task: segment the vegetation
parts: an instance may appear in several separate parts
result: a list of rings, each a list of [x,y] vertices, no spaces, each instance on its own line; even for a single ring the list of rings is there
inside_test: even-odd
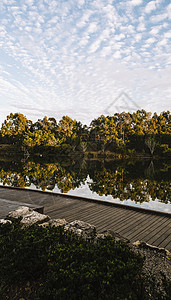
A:
[[[131,113],[116,113],[112,116],[107,116],[102,115],[96,119],[92,120],[90,126],[84,125],[77,121],[65,116],[57,123],[56,118],[48,118],[45,116],[42,120],[40,119],[34,123],[26,118],[23,114],[17,113],[11,113],[6,119],[2,125],[0,132],[0,144],[5,144],[16,145],[23,150],[27,149],[30,155],[36,154],[53,155],[53,154],[66,155],[77,154],[78,152],[82,155],[87,155],[95,152],[102,156],[108,152],[113,153],[118,157],[128,157],[137,155],[146,156],[160,156],[171,157],[171,115],[169,111],[164,112],[159,115],[155,113],[152,115],[144,110],[138,110],[137,112]]]
[[[95,241],[93,237],[89,240],[85,240],[69,232],[64,231],[63,227],[48,227],[44,228],[37,225],[22,228],[18,219],[11,224],[0,225],[0,261],[1,265],[0,272],[0,295],[1,299],[17,299],[21,298],[30,299],[51,299],[72,299],[96,299],[148,299],[147,287],[153,295],[152,287],[146,286],[142,274],[143,258],[131,251],[128,245],[122,242],[117,242],[111,237],[99,238]],[[161,299],[159,294],[155,299]],[[166,288],[169,283],[165,283]],[[153,299],[152,294],[150,299]]]

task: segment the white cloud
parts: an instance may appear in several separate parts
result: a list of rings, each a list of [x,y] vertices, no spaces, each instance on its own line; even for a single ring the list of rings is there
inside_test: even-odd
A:
[[[113,57],[117,59],[121,58],[121,54],[120,51],[116,51],[113,55]]]
[[[169,41],[165,38],[163,39],[159,42],[158,41],[157,46],[166,46],[168,42]]]
[[[162,1],[156,0],[155,15],[148,17],[143,12],[149,13],[154,7],[154,1],[150,1],[146,7],[142,1],[115,1],[96,0],[88,1],[80,0],[76,3],[72,0],[63,2],[62,0],[56,1],[49,0],[27,1],[6,1],[2,0],[0,4],[0,42],[1,50],[0,62],[5,67],[1,73],[1,83],[0,98],[19,109],[27,111],[31,114],[35,106],[36,116],[47,112],[51,115],[57,111],[61,114],[69,112],[74,116],[74,112],[86,119],[87,115],[93,116],[94,112],[103,113],[105,103],[110,103],[114,96],[118,96],[118,91],[125,89],[136,96],[138,102],[138,97],[145,102],[149,99],[148,92],[144,93],[144,87],[147,87],[147,80],[151,83],[153,75],[158,85],[160,81],[156,74],[157,70],[165,68],[165,72],[159,74],[166,79],[166,86],[162,83],[156,94],[152,96],[150,104],[153,110],[153,106],[160,110],[160,100],[165,94],[164,89],[167,90],[168,82],[166,78],[170,76],[168,64],[170,60],[169,55],[169,40],[170,36],[168,16],[171,8]],[[169,106],[170,96],[166,96],[165,108]]]
[[[85,26],[89,20],[90,17],[92,13],[90,10],[86,10],[88,11],[85,11],[82,17],[77,24],[77,26],[81,28]]]
[[[32,6],[34,2],[34,0],[25,0],[25,2],[28,6]]]
[[[142,32],[146,30],[145,24],[143,23],[139,23],[137,28],[137,32],[138,31]]]
[[[85,1],[83,0],[78,0],[78,4],[79,8],[83,5],[84,5]]]
[[[169,19],[171,19],[171,5],[170,3],[167,7],[167,11]]]
[[[160,30],[159,27],[153,27],[149,33],[149,34],[154,35],[158,34],[159,30]]]
[[[154,38],[150,38],[145,41],[147,44],[152,44],[157,40]]]
[[[142,34],[140,33],[136,34],[135,33],[135,38],[136,42],[142,41],[141,40],[142,38]]]
[[[87,31],[89,33],[93,33],[97,31],[98,27],[97,28],[97,23],[93,22],[95,23],[91,23],[88,28]]]
[[[156,9],[156,2],[155,1],[152,1],[148,2],[148,3],[145,8],[145,12],[148,14],[152,12],[152,11]]]
[[[112,50],[111,46],[106,46],[108,47],[104,47],[101,51],[101,56],[103,57],[108,55],[111,54]]]
[[[140,4],[142,4],[142,0],[132,0],[128,3],[132,6],[142,5]]]
[[[133,25],[128,25],[126,28],[128,33],[129,32],[130,34],[134,34],[135,33],[135,29]]]
[[[169,32],[165,32],[164,35],[166,38],[171,38],[171,31]]]
[[[160,22],[167,18],[168,16],[168,14],[167,13],[163,13],[161,14],[155,15],[150,18],[151,22],[156,23]]]
[[[99,40],[97,40],[91,44],[90,48],[89,49],[89,53],[93,53],[97,51],[97,50],[100,46],[101,42],[100,38]]]
[[[84,37],[80,39],[79,45],[80,47],[84,47],[88,44],[90,37],[91,36],[88,35],[84,36]]]
[[[121,33],[120,35],[115,35],[115,40],[118,41],[119,41],[125,38],[125,34]]]

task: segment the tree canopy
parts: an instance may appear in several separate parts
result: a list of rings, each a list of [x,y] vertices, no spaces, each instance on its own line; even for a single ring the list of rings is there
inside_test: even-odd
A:
[[[171,115],[169,111],[163,112],[158,115],[157,113],[152,114],[142,109],[132,113],[128,113],[124,112],[120,113],[116,113],[112,116],[106,116],[102,115],[91,121],[90,126],[84,125],[80,121],[74,120],[68,116],[63,116],[61,120],[57,121],[54,117],[48,118],[46,116],[42,119],[38,119],[35,123],[27,119],[22,113],[12,113],[6,118],[1,127],[0,134],[0,144],[18,144],[25,147],[46,146],[59,148],[71,151],[82,149],[83,152],[96,150],[104,153],[108,150],[114,152],[122,153],[127,153],[134,150],[137,152],[143,152],[153,156],[156,152],[159,155],[171,155]]]

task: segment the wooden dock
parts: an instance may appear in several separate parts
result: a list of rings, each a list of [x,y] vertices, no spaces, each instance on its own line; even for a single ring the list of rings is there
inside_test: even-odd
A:
[[[28,205],[32,207],[44,207],[44,213],[48,215],[52,218],[64,218],[69,222],[77,219],[87,222],[96,226],[98,233],[108,229],[112,230],[127,238],[132,242],[139,240],[144,241],[155,246],[163,247],[171,251],[171,214],[160,213],[136,208],[127,207],[123,205],[117,204],[114,205],[96,200],[87,199],[83,198],[57,194],[49,192],[44,192],[33,190],[4,187],[0,187],[0,218],[5,217],[7,213],[21,205]]]

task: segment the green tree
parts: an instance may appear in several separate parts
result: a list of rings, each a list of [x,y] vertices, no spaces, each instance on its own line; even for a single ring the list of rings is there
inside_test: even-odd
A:
[[[23,114],[18,113],[12,114],[14,113],[10,113],[7,117],[3,124],[2,122],[1,132],[1,136],[8,139],[11,143],[17,143],[22,144],[23,140],[23,135],[31,126],[32,122],[26,118]]]
[[[102,115],[97,119],[95,119],[91,122],[90,127],[90,137],[93,136],[96,143],[100,143],[101,144],[101,148],[103,151],[104,152],[107,146],[108,146],[116,139],[117,135],[117,131],[115,122],[114,118],[110,117],[106,117],[103,115]]]

